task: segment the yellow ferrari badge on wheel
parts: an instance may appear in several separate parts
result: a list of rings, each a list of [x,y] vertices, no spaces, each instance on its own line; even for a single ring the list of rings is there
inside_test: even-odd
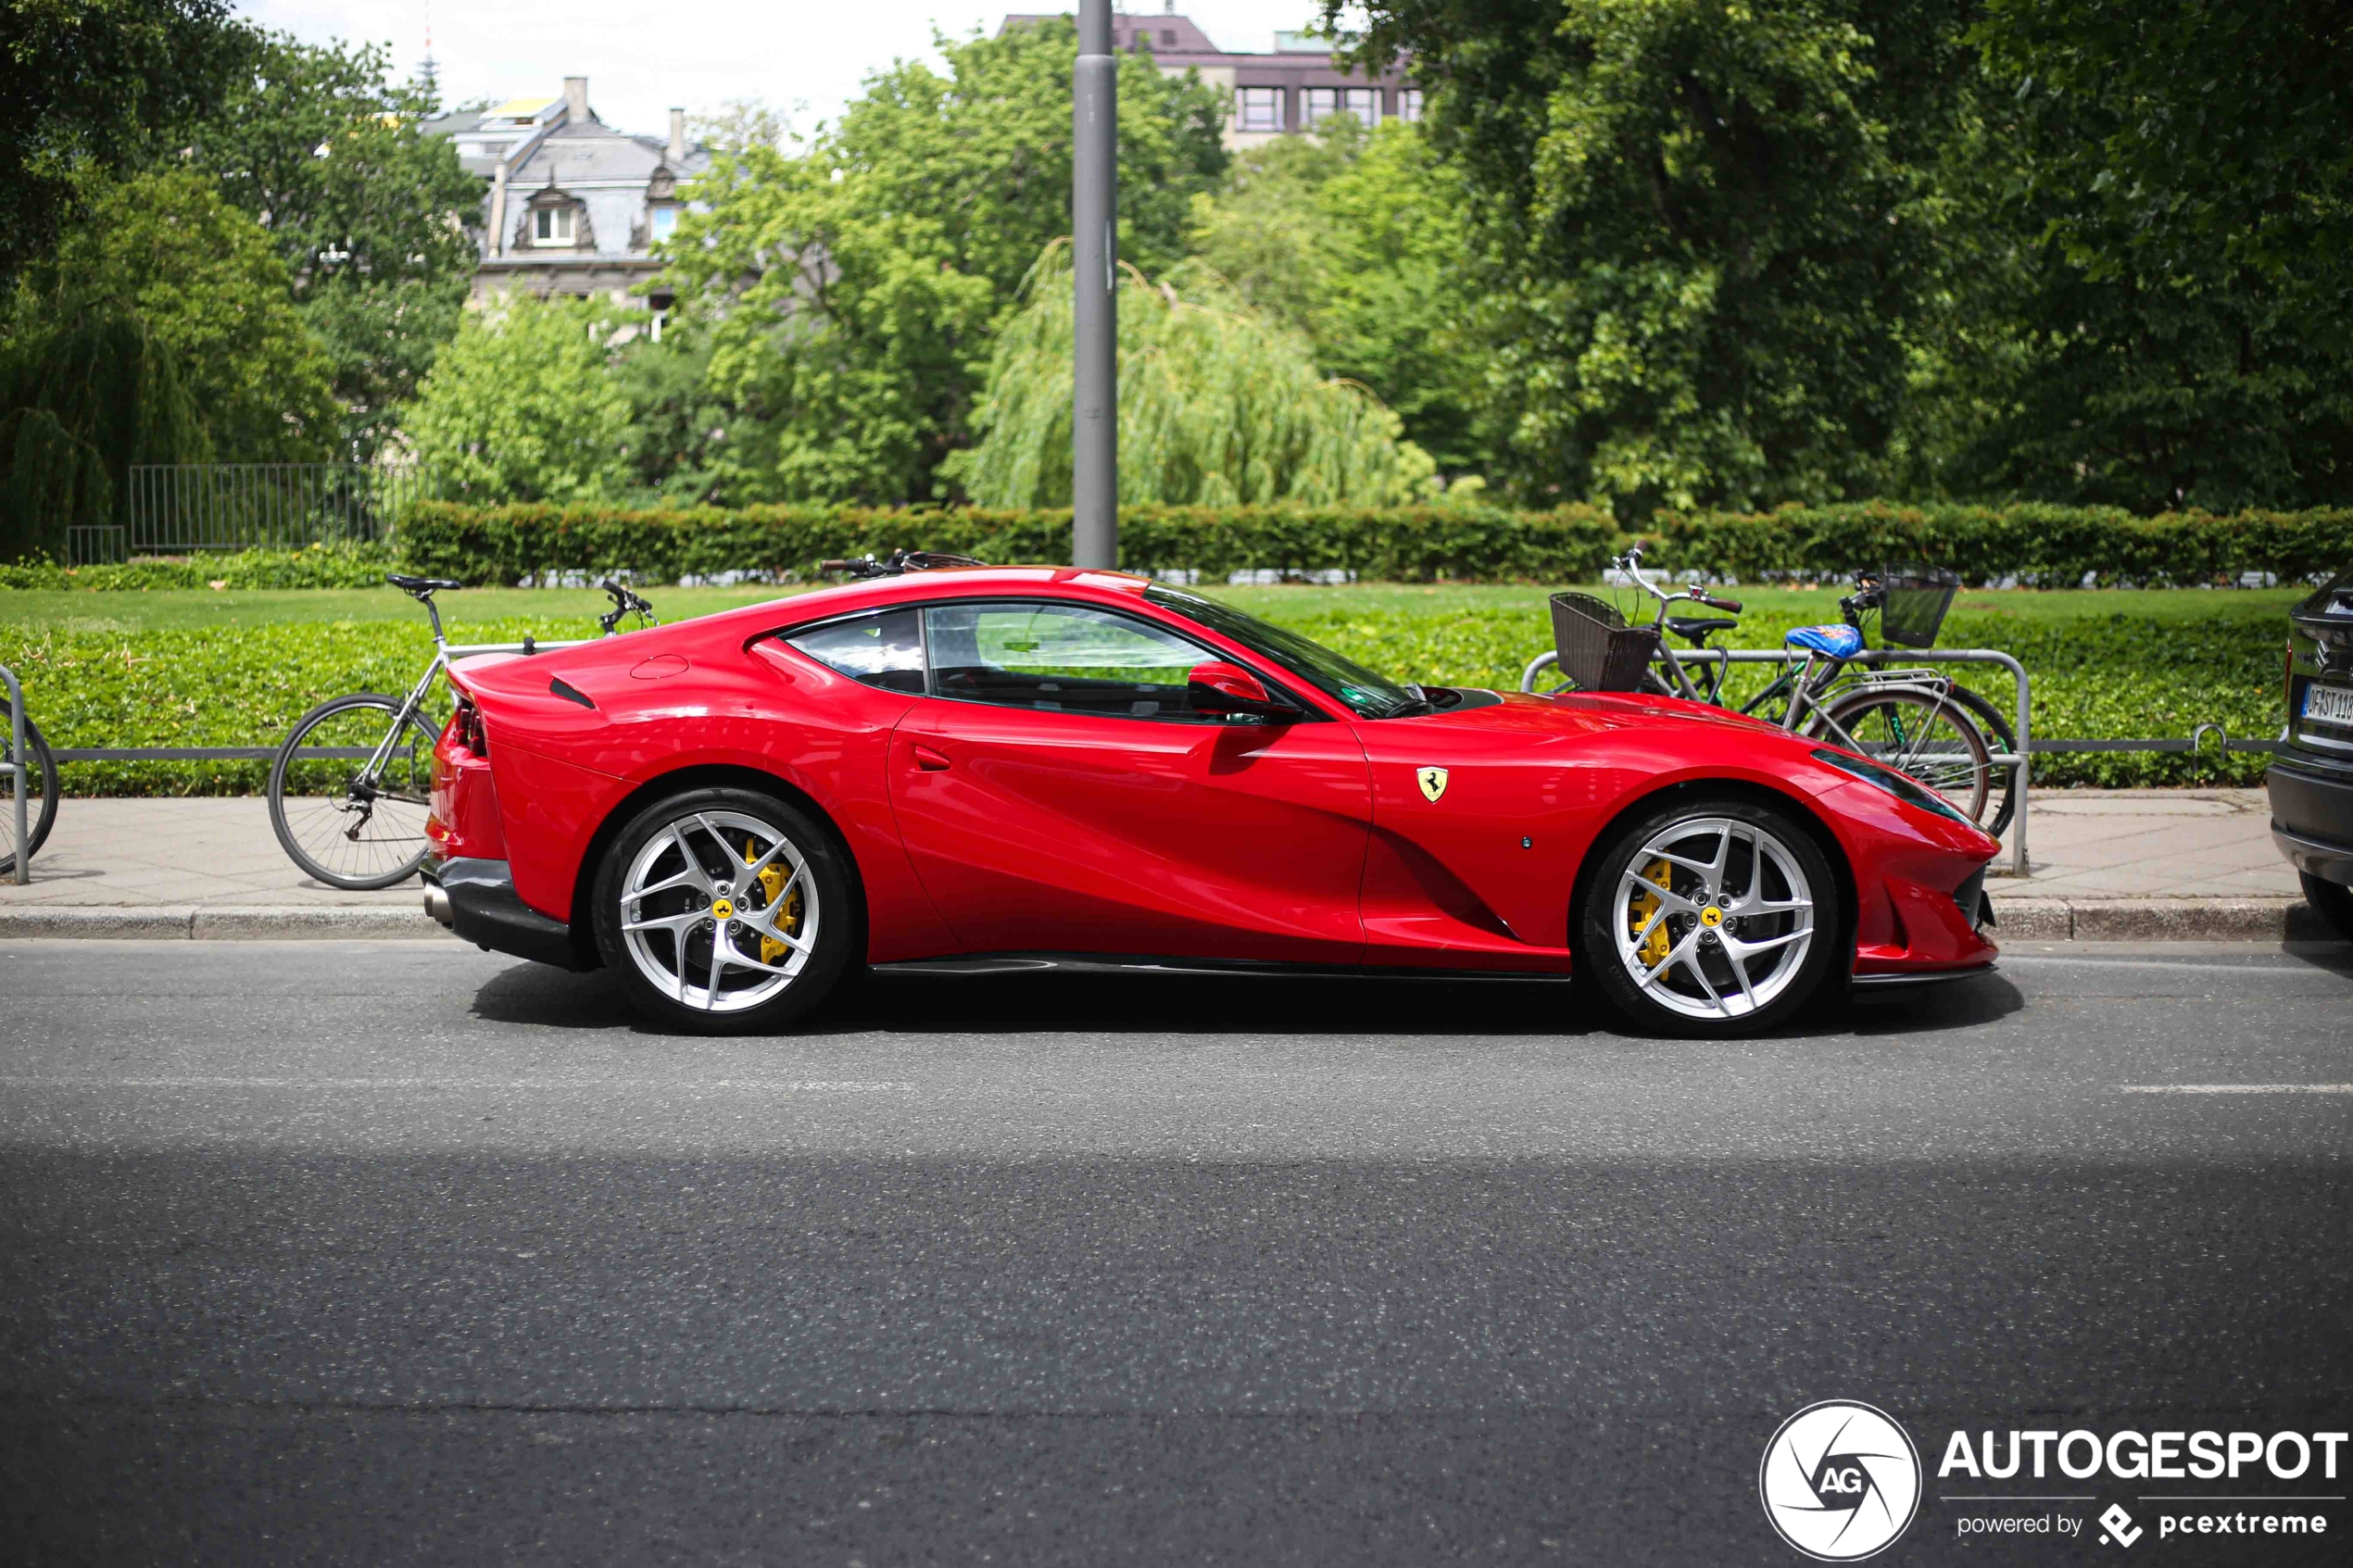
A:
[[[1416,777],[1421,791],[1428,801],[1435,803],[1441,797],[1448,786],[1449,775],[1447,769],[1437,767],[1424,767],[1418,770]]]

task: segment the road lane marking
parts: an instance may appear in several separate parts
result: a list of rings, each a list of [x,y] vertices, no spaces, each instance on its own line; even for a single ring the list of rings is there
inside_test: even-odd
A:
[[[2128,1085],[2119,1086],[2126,1094],[2162,1095],[2353,1095],[2353,1084],[2271,1084],[2267,1085]]]
[[[227,1089],[481,1090],[643,1089],[761,1090],[787,1093],[876,1093],[914,1091],[915,1084],[895,1081],[637,1078],[478,1080],[415,1077],[409,1078],[184,1077],[105,1078],[87,1076],[46,1076],[0,1075],[0,1088]]]

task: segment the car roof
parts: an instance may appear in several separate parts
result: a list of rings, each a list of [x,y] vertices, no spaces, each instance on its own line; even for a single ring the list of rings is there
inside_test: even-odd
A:
[[[1060,590],[1076,599],[1139,598],[1154,581],[1147,576],[1119,571],[1043,565],[942,568],[843,583],[723,612],[706,620],[731,624],[751,621],[765,628],[778,628],[890,605],[940,598]]]

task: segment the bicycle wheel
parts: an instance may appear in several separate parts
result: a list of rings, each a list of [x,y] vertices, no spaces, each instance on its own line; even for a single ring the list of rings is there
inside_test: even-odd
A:
[[[1955,686],[1952,696],[1976,722],[1985,738],[1989,754],[2017,754],[2016,735],[2012,725],[1996,704],[1969,688]],[[2003,834],[2015,816],[2019,788],[2025,764],[1994,764],[1993,811],[1981,825],[1996,837]]]
[[[24,784],[27,793],[28,856],[37,854],[49,834],[57,814],[59,783],[56,763],[44,740],[28,715],[25,721],[26,751]],[[18,859],[12,778],[0,774],[0,876],[13,876]],[[12,714],[8,701],[0,697],[0,761],[15,764]]]
[[[383,766],[371,775],[368,761],[393,731],[402,700],[379,694],[356,694],[322,703],[298,721],[273,762],[267,791],[272,828],[288,856],[311,877],[333,887],[356,890],[390,888],[415,873],[426,856],[433,750],[438,735],[420,715],[411,715],[393,741]]]
[[[1817,733],[1829,734],[1831,724],[1863,755],[1906,774],[1936,793],[1969,821],[1984,825],[1994,792],[1993,769],[1984,737],[1963,710],[1950,701],[1919,690],[1877,690],[1865,686],[1831,705]]]

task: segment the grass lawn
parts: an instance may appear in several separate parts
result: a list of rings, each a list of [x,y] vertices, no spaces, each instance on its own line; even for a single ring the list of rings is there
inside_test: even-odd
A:
[[[423,614],[407,596],[383,588],[357,590],[82,592],[0,592],[0,659],[26,682],[29,708],[56,746],[269,745],[314,702],[352,690],[403,691],[431,653]],[[2023,591],[1967,592],[1957,602],[1939,646],[2002,647],[2020,656],[2034,677],[2038,737],[2186,736],[2196,721],[2220,721],[2237,738],[2270,737],[2282,725],[2279,670],[2286,608],[2303,590]],[[1551,644],[1543,586],[1366,584],[1214,589],[1239,606],[1311,634],[1389,674],[1435,683],[1514,687],[1526,660]],[[589,636],[606,599],[594,590],[472,589],[441,596],[445,621],[456,640]],[[2239,754],[2223,765],[2177,755],[2053,757],[2036,762],[2037,783],[2121,784],[2259,780],[2264,758]],[[266,769],[253,764],[69,764],[66,787],[76,793],[240,793],[259,788]],[[1788,627],[1837,619],[1833,591],[1734,589],[1748,607],[1732,646],[1775,647]],[[795,589],[649,589],[662,617],[673,621],[794,594]],[[2007,674],[1966,671],[1964,677],[2004,703],[2013,700]]]

